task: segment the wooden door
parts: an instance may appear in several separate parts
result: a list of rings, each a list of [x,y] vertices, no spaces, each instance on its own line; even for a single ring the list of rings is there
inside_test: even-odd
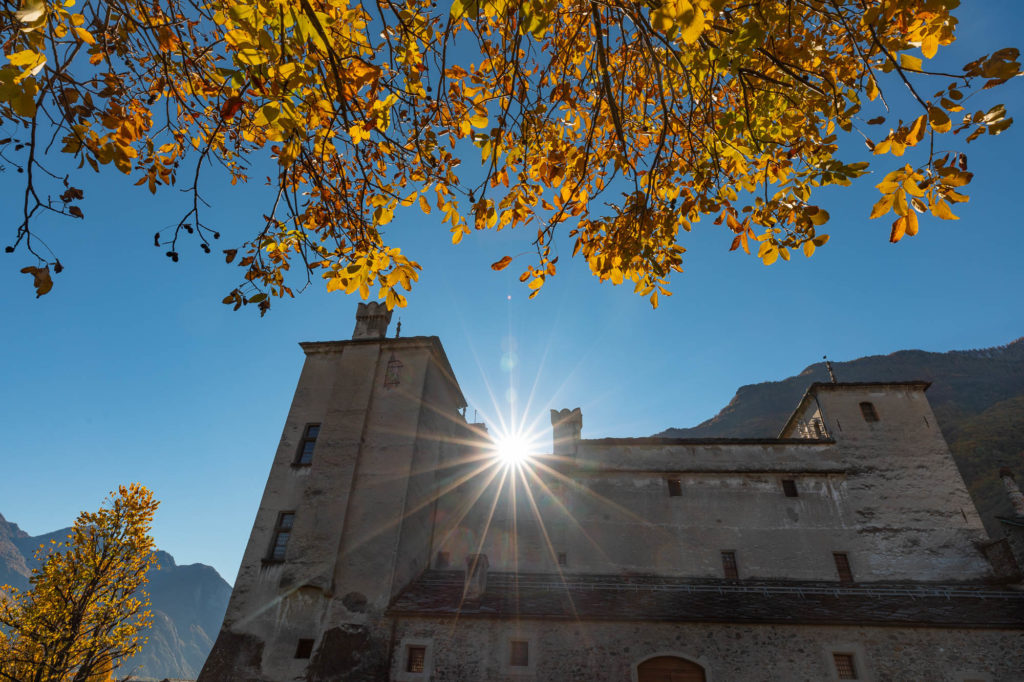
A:
[[[638,665],[638,682],[705,682],[705,676],[703,668],[699,665],[685,659],[669,656],[660,656],[648,660]]]

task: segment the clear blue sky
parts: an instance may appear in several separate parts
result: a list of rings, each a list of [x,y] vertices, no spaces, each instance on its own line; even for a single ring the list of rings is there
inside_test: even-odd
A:
[[[1021,264],[1021,160],[1024,149],[1024,81],[1016,81],[988,100],[1005,102],[1018,123],[1000,136],[981,138],[967,148],[975,181],[957,223],[926,219],[918,236],[889,245],[889,220],[867,220],[878,176],[866,176],[846,192],[826,195],[832,241],[814,256],[766,267],[753,257],[727,251],[731,235],[707,222],[683,238],[686,272],[673,280],[674,295],[656,311],[626,288],[600,285],[581,263],[562,258],[560,274],[531,302],[514,266],[494,274],[489,263],[528,249],[528,232],[474,233],[455,248],[435,216],[403,219],[392,230],[395,241],[425,266],[401,318],[403,336],[439,335],[471,406],[492,423],[510,412],[509,390],[515,390],[517,411],[547,430],[549,408],[582,407],[585,437],[649,435],[671,426],[691,426],[717,413],[741,385],[788,377],[827,354],[836,361],[909,348],[939,351],[1004,344],[1024,334],[1024,268]],[[125,178],[107,174],[86,184],[85,221],[58,220],[40,226],[66,266],[52,293],[36,301],[27,276],[17,271],[32,261],[26,254],[0,255],[0,284],[5,292],[0,330],[3,372],[0,382],[0,513],[35,535],[69,525],[81,509],[93,509],[116,485],[137,480],[152,488],[162,503],[155,525],[156,542],[183,563],[208,563],[233,582],[304,357],[297,342],[350,338],[357,299],[323,292],[319,282],[294,301],[276,303],[268,317],[232,312],[219,299],[235,285],[237,269],[187,243],[177,265],[152,246],[153,231],[174,223],[186,204],[173,190],[153,198]],[[1024,2],[977,0],[962,8],[960,40],[942,61],[955,68],[994,48],[1020,44]],[[257,225],[268,200],[264,187],[232,188],[209,184],[207,221],[223,232],[220,248],[230,248]],[[20,194],[19,177],[10,168],[0,176],[0,204],[12,213]],[[1,221],[9,244],[14,218]]]

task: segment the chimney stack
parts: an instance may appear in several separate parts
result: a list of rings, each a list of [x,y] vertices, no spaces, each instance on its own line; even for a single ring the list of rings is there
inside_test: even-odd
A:
[[[466,557],[466,579],[464,591],[464,601],[479,601],[485,592],[487,581],[487,576],[489,565],[488,559],[486,554],[468,554]]]
[[[553,453],[557,455],[575,455],[581,438],[582,422],[582,410],[578,407],[571,410],[567,409],[550,411],[553,437]]]
[[[392,316],[392,311],[388,310],[384,303],[372,302],[368,303],[358,303],[355,328],[352,336],[352,340],[375,339],[382,339],[386,337],[387,329]]]
[[[1013,473],[1009,468],[1004,467],[1000,469],[999,474],[1005,488],[1014,511],[1014,515],[1018,517],[1024,517],[1024,496],[1015,480]]]

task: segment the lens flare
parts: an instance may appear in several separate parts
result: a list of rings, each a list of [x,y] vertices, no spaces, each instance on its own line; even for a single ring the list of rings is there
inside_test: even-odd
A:
[[[530,439],[520,435],[506,435],[495,440],[494,448],[495,456],[503,463],[508,466],[517,466],[525,463],[531,459],[536,453]]]

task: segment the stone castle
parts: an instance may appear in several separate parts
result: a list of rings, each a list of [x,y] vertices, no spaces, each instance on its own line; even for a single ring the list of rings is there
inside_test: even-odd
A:
[[[1024,558],[1024,503],[1006,524],[1008,539],[989,539],[928,405],[925,382],[813,384],[776,439],[584,438],[581,410],[552,410],[552,452],[515,466],[499,463],[483,427],[466,422],[464,397],[438,337],[387,338],[390,313],[376,304],[360,304],[355,332],[349,341],[302,343],[306,358],[220,633],[199,682],[329,680],[708,682],[788,680],[917,680],[963,682],[1024,681],[1024,600],[1018,567]],[[1021,495],[1008,471],[1007,490]]]

